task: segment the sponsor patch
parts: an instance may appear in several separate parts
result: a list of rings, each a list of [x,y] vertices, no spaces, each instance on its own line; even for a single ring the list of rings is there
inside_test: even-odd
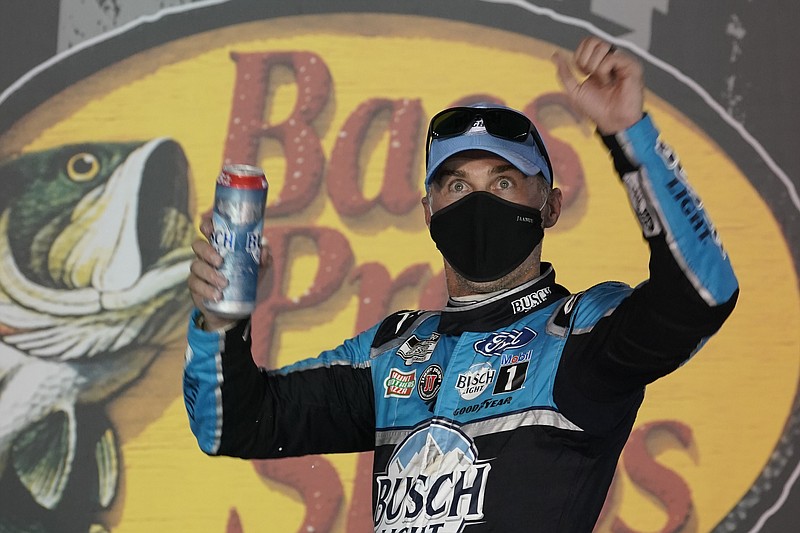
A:
[[[479,363],[471,366],[466,373],[459,373],[455,387],[463,399],[468,400],[474,399],[484,392],[493,381],[496,373],[491,364],[487,363]]]
[[[435,398],[441,386],[443,379],[443,369],[438,365],[434,364],[427,367],[420,375],[417,391],[420,398],[424,401],[428,402]]]
[[[706,214],[701,200],[689,183],[679,160],[670,146],[658,139],[654,148],[667,166],[672,170],[675,178],[666,183],[666,187],[680,211],[687,219],[695,233],[696,238],[701,242],[710,238],[723,254],[723,257],[727,255],[723,248],[720,237],[714,225]]]
[[[532,357],[533,351],[529,351],[517,354],[505,354],[501,356],[501,366],[498,371],[493,390],[493,395],[512,392],[522,388],[525,381],[529,363]]]
[[[647,197],[640,184],[638,174],[634,173],[624,175],[623,179],[632,206],[636,214],[645,237],[651,237],[660,234],[662,230],[661,225],[651,211]]]
[[[545,287],[525,295],[518,299],[511,301],[512,310],[514,314],[523,313],[531,310],[537,307],[546,301],[552,292],[551,287]]]
[[[478,413],[484,409],[490,409],[510,404],[513,397],[510,396],[502,399],[486,399],[479,403],[454,409],[453,416],[458,416],[466,414]]]
[[[420,339],[414,334],[409,337],[397,351],[397,355],[403,359],[406,366],[410,366],[416,363],[420,363],[428,361],[431,357],[441,335],[435,332],[427,339]]]
[[[392,368],[389,375],[384,381],[385,391],[384,397],[388,398],[391,397],[406,398],[410,396],[414,388],[416,379],[416,371],[404,372],[396,368]]]
[[[564,314],[570,314],[575,304],[582,294],[582,293],[571,295],[563,307]]]
[[[495,333],[485,339],[478,341],[473,345],[476,352],[488,357],[500,355],[505,351],[522,348],[537,336],[537,332],[525,326],[522,331],[514,330]]]
[[[501,356],[501,365],[512,365],[528,361],[530,361],[532,357],[533,351],[529,349],[529,351],[517,354],[506,354]]]
[[[509,393],[521,389],[525,382],[529,361],[525,361],[500,367],[493,391],[493,394],[500,394]]]
[[[378,348],[402,336],[408,329],[412,327],[417,319],[424,314],[424,311],[399,311],[385,318],[378,329],[371,345],[372,348]]]
[[[469,530],[468,524],[482,520],[486,486],[491,467],[490,463],[479,461],[477,449],[471,439],[456,429],[437,423],[433,423],[428,427],[420,428],[399,445],[386,466],[385,472],[375,478],[374,530],[378,532],[455,533]]]

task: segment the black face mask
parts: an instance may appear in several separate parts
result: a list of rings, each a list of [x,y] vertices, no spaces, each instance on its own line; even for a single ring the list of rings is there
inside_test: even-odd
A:
[[[474,192],[433,214],[430,221],[430,234],[442,254],[455,271],[468,280],[482,282],[500,279],[518,267],[541,241],[544,235],[540,210],[507,201],[487,192]]]

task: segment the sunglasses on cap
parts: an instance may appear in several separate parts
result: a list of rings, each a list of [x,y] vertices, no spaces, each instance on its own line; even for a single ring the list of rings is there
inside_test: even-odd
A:
[[[466,132],[481,119],[486,132],[494,137],[513,142],[523,143],[527,142],[528,134],[532,135],[535,146],[544,158],[552,175],[552,166],[544,144],[537,130],[531,121],[524,115],[514,110],[502,108],[456,107],[441,111],[431,119],[427,135],[426,146],[426,165],[429,161],[431,144],[435,140],[440,140],[461,135]]]

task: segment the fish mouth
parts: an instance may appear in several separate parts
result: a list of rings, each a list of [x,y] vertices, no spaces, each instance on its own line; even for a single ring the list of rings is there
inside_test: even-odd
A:
[[[137,231],[142,269],[146,271],[169,260],[175,251],[186,251],[194,235],[191,220],[189,194],[189,169],[187,160],[179,144],[169,139],[159,139],[145,145],[144,150],[151,146],[142,171],[142,181],[139,193],[139,207],[137,215]]]
[[[69,215],[69,222],[55,238],[51,238],[46,260],[51,283],[47,285],[30,280],[16,264],[9,240],[9,209],[0,215],[0,322],[25,329],[42,321],[42,316],[79,316],[94,315],[108,311],[130,310],[150,303],[184,283],[193,254],[190,247],[194,236],[191,213],[189,167],[181,145],[171,139],[159,138],[142,144],[128,155],[105,183],[86,194]],[[14,312],[2,312],[13,303]]]

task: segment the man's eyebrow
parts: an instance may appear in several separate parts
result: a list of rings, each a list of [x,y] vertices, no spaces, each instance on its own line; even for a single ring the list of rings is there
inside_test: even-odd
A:
[[[462,170],[443,167],[438,171],[437,179],[448,177],[454,177],[463,178],[467,176],[466,172]]]
[[[463,178],[468,175],[465,171],[458,169],[454,169],[446,167],[442,167],[439,172],[437,178],[452,177]],[[502,164],[494,167],[490,170],[490,174],[501,174],[513,170],[517,170],[513,164]]]
[[[499,165],[492,168],[491,173],[492,174],[498,174],[507,172],[510,170],[517,170],[517,169],[514,165],[510,164],[502,164],[504,165]]]

